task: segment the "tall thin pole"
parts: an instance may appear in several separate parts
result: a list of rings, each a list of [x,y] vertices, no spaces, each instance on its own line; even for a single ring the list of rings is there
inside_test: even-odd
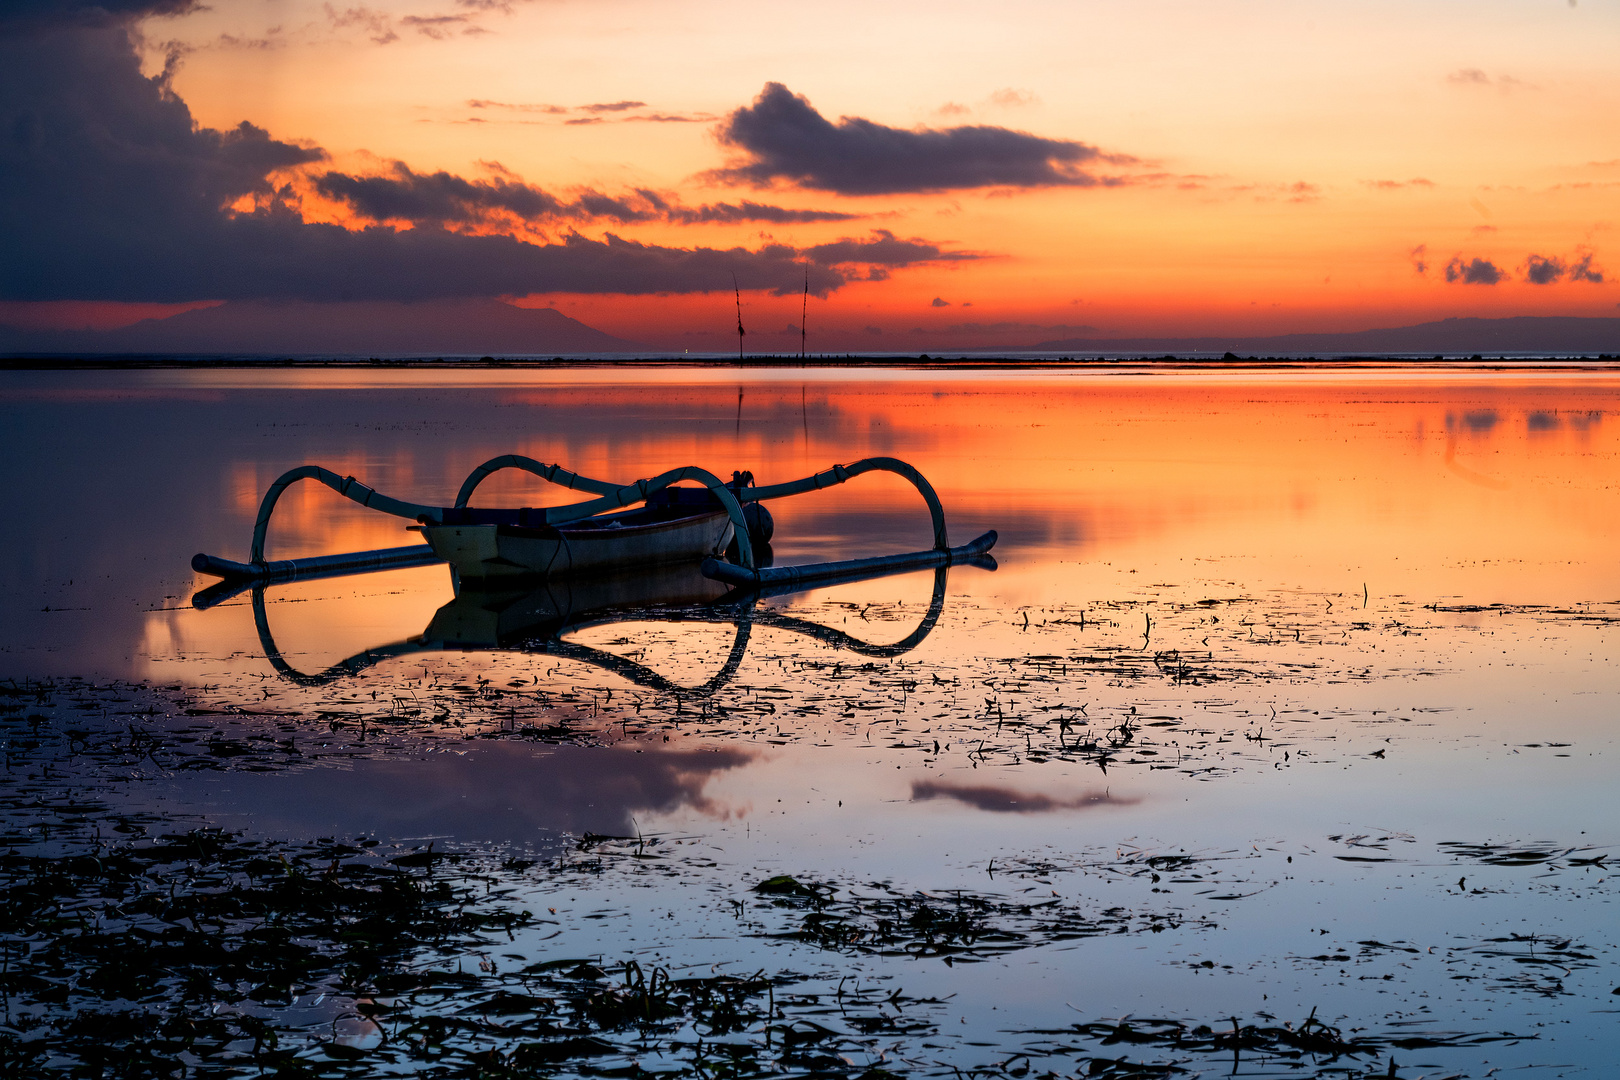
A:
[[[739,362],[743,362],[743,339],[746,332],[743,325],[740,300],[740,292],[735,273],[733,273],[734,288],[737,316],[737,331],[739,339]]]
[[[807,317],[808,287],[808,264],[806,263],[804,269],[804,285],[801,318],[801,364],[805,359],[807,327],[806,323]]]

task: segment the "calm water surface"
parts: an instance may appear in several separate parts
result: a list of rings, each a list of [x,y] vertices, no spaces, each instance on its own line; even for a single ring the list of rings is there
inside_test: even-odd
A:
[[[1518,1034],[1516,1041],[1392,1050],[1400,1075],[1478,1075],[1530,1066],[1554,1075],[1611,1075],[1617,1032],[1615,887],[1602,858],[1620,838],[1613,772],[1618,698],[1620,377],[1562,372],[1025,376],[722,370],[638,373],[188,372],[7,374],[0,386],[0,440],[13,519],[0,538],[0,679],[140,682],[165,703],[142,722],[301,745],[296,766],[138,771],[105,788],[120,803],[272,837],[350,836],[500,850],[566,863],[586,834],[657,841],[660,861],[618,860],[591,879],[512,871],[510,887],[557,914],[513,952],[855,977],[937,998],[929,1039],[881,1036],[866,1051],[893,1070],[975,1066],[1051,1049],[1030,1033],[1103,1017],[1329,1017],[1348,1030]],[[457,595],[444,566],[290,585],[197,611],[194,551],[244,559],[259,497],[285,468],[315,462],[403,499],[447,503],[474,465],[509,451],[623,482],[689,463],[774,483],[873,454],[904,457],[934,482],[956,543],[996,528],[998,568],[919,573],[779,598],[732,618],[623,617],[516,650],[442,634],[497,605]],[[839,888],[1051,898],[1084,911],[1127,909],[1159,929],[1072,939],[1030,931],[1026,946],[980,964],[830,954],[749,934],[750,885],[778,873]],[[779,564],[928,547],[927,512],[903,482],[869,475],[840,488],[775,504]],[[272,559],[403,544],[403,526],[306,483],[284,497],[270,532]],[[529,506],[572,496],[506,472],[480,488],[480,502]]]

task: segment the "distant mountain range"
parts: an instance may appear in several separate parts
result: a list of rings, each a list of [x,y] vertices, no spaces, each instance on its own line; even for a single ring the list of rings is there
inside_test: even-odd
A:
[[[669,351],[614,337],[549,308],[527,309],[489,298],[408,303],[372,302],[235,301],[109,331],[44,331],[0,326],[0,355],[89,357],[117,355],[283,357],[306,356],[413,357],[470,356],[570,356],[621,353],[649,356],[671,355]],[[1060,339],[1009,351],[1115,355],[1234,354],[1245,357],[1320,357],[1371,355],[1466,357],[1475,354],[1620,355],[1620,318],[1523,316],[1504,318],[1455,318],[1409,326],[1340,333],[1311,333],[1253,337],[1233,336]],[[996,349],[971,348],[972,355],[994,356]]]
[[[1218,336],[1187,338],[1135,338],[1123,339],[1077,338],[1042,342],[1032,347],[1034,351],[1090,353],[1232,353],[1244,356],[1300,357],[1368,354],[1379,355],[1457,355],[1518,353],[1547,354],[1620,354],[1620,318],[1549,316],[1524,316],[1503,318],[1453,318],[1409,326],[1341,333],[1309,333],[1258,337]]]
[[[491,298],[410,303],[390,302],[234,301],[161,319],[147,320],[113,331],[33,331],[0,326],[0,354],[192,354],[270,356],[322,355],[409,356],[635,353],[648,351],[646,346],[611,336],[549,308],[520,308]]]

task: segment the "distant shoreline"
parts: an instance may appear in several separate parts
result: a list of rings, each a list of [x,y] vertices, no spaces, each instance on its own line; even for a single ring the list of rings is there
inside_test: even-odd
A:
[[[436,370],[657,369],[897,369],[960,371],[1007,371],[1148,369],[1169,370],[1382,370],[1438,367],[1451,370],[1542,369],[1620,370],[1620,354],[1518,353],[1451,355],[1330,354],[1322,356],[1240,356],[1188,353],[1176,354],[1055,355],[1033,354],[932,356],[927,354],[852,354],[793,357],[782,356],[666,355],[481,356],[399,356],[395,357],[199,355],[0,355],[0,371],[57,371],[335,369],[343,370],[410,369]]]

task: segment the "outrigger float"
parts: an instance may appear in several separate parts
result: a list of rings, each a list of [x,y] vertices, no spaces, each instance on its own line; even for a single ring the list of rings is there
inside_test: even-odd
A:
[[[787,483],[757,486],[750,472],[737,472],[729,483],[693,465],[625,485],[594,479],[520,455],[502,455],[470,472],[450,507],[411,503],[384,495],[357,480],[311,464],[285,472],[267,490],[257,513],[248,563],[198,553],[191,562],[195,571],[225,579],[193,599],[198,607],[208,607],[242,591],[270,584],[448,562],[458,582],[489,590],[527,581],[647,571],[696,562],[703,577],[736,590],[783,592],[913,570],[971,562],[994,566],[987,554],[998,538],[993,530],[958,548],[949,546],[943,509],[930,483],[911,465],[892,457],[872,457]],[[761,565],[775,527],[764,502],[836,486],[874,470],[900,475],[915,487],[930,510],[935,545],[927,550],[861,559],[781,567]],[[265,558],[265,540],[276,503],[288,487],[309,478],[364,506],[414,522],[427,543],[274,562]],[[598,496],[585,502],[540,508],[486,509],[467,505],[482,480],[502,469],[519,469],[561,487]]]

